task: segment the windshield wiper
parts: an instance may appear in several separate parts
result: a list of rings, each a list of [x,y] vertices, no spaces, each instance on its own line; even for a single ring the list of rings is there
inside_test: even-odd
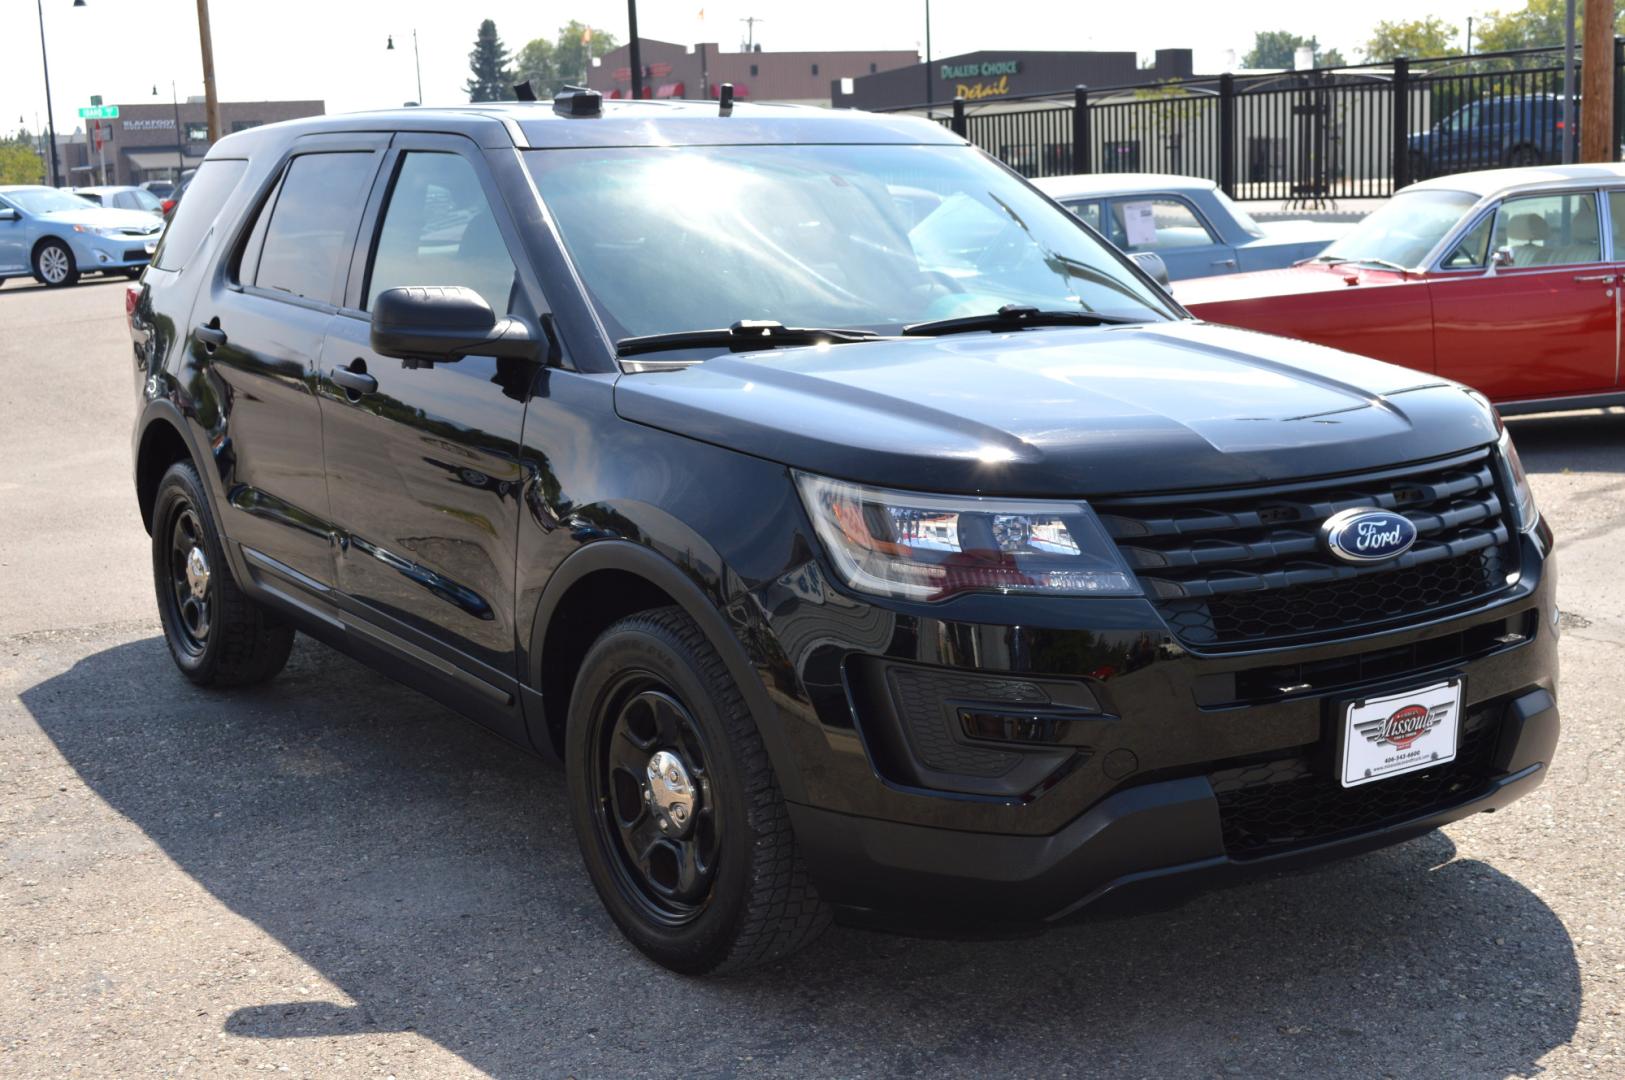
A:
[[[694,330],[623,338],[616,342],[616,355],[620,357],[687,348],[725,348],[734,352],[763,350],[781,347],[823,344],[839,344],[878,340],[881,335],[868,331],[841,329],[786,327],[776,321],[740,320],[726,328]]]
[[[1409,273],[1409,268],[1392,261],[1376,257],[1356,258],[1320,255],[1308,261],[1332,266],[1348,264],[1365,265],[1372,265],[1405,273]]]
[[[1005,330],[1042,326],[1093,326],[1143,323],[1145,319],[1074,310],[1041,310],[1036,307],[1009,304],[992,313],[924,322],[904,326],[902,334],[912,336],[933,336],[964,332]]]

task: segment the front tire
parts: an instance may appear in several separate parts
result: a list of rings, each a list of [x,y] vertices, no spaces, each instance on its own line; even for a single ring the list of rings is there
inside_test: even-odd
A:
[[[79,280],[79,272],[72,251],[59,240],[52,239],[41,243],[34,253],[34,274],[37,280],[48,287],[71,286]]]
[[[565,745],[572,816],[588,873],[612,918],[637,948],[668,969],[687,974],[740,970],[784,957],[812,941],[828,925],[829,913],[809,882],[777,783],[753,717],[725,665],[697,625],[680,608],[668,607],[623,618],[599,636],[581,665],[571,700]]]
[[[243,593],[233,578],[201,479],[191,462],[181,460],[170,467],[159,484],[152,515],[152,559],[157,602],[170,654],[184,675],[198,685],[220,687],[254,684],[275,676],[288,661],[294,630]]]

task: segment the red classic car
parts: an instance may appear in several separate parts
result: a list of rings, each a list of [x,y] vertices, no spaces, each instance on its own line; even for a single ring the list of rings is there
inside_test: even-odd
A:
[[[1625,165],[1580,165],[1493,170],[1441,177],[1409,186],[1315,258],[1286,269],[1181,281],[1173,291],[1186,308],[1201,319],[1312,341],[1459,380],[1484,392],[1505,414],[1625,403],[1621,366],[1622,296],[1625,287]]]

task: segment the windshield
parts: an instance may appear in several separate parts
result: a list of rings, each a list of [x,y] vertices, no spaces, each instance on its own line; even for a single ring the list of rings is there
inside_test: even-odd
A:
[[[1435,190],[1401,192],[1362,220],[1348,233],[1325,249],[1316,261],[1378,261],[1409,268],[1418,266],[1427,255],[1478,201],[1478,197],[1466,192]]]
[[[1255,237],[1262,237],[1266,235],[1265,231],[1250,214],[1220,189],[1215,188],[1213,194],[1217,202],[1230,213],[1240,228],[1247,233]]]
[[[7,191],[5,198],[15,206],[30,214],[43,214],[56,211],[85,209],[94,207],[94,203],[77,195],[56,189],[44,188]]]
[[[1159,321],[1177,316],[1171,303],[1124,268],[1115,255],[1072,218],[970,147],[876,146],[750,146],[679,148],[573,148],[530,151],[525,158],[589,294],[613,339],[729,326],[741,319],[776,321],[784,325],[895,332],[907,324],[995,312],[1007,304]]]
[[[137,188],[133,188],[127,193],[132,197],[135,204],[134,208],[161,213],[162,209],[161,201],[149,191]]]

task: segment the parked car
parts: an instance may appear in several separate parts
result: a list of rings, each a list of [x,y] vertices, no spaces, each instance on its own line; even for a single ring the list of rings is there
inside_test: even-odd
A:
[[[1409,186],[1310,263],[1273,272],[1183,283],[1175,291],[1188,310],[1206,320],[1287,335],[1383,359],[1475,386],[1507,413],[1625,402],[1618,345],[1622,324],[1617,296],[1625,261],[1625,165],[1581,165],[1458,174]]]
[[[162,211],[166,221],[170,219],[189,187],[196,169],[185,170],[178,183],[169,197],[163,200]]]
[[[176,186],[175,182],[167,180],[151,180],[139,185],[161,200],[169,199],[174,193]]]
[[[972,146],[928,120],[797,107],[627,101],[571,90],[553,101],[306,118],[229,135],[212,147],[127,307],[135,349],[134,477],[165,637],[179,671],[200,685],[243,686],[275,676],[300,630],[433,695],[519,745],[561,759],[573,824],[591,882],[627,937],[658,962],[688,972],[745,967],[805,945],[835,912],[920,927],[957,919],[979,928],[1064,917],[1103,897],[1230,878],[1384,845],[1510,802],[1542,782],[1558,733],[1553,542],[1494,409],[1459,384],[1299,343],[1192,321],[1124,255]]]
[[[1463,105],[1423,132],[1411,133],[1408,138],[1412,179],[1417,180],[1462,171],[1538,165],[1550,162],[1561,162],[1565,122],[1563,97],[1551,94],[1491,97]],[[1578,147],[1579,101],[1574,99],[1575,143]]]
[[[89,186],[73,188],[73,193],[97,205],[121,209],[138,210],[162,216],[162,200],[144,188],[132,186]]]
[[[47,286],[73,285],[84,272],[123,272],[132,277],[138,275],[150,260],[164,223],[149,212],[100,206],[71,192],[43,186],[5,185],[0,186],[0,279],[30,274]]]
[[[1348,223],[1301,220],[1258,223],[1210,180],[1162,174],[1109,173],[1036,179],[1031,182],[1128,253],[1150,252],[1160,256],[1172,280],[1282,267],[1315,255],[1348,230]]]

